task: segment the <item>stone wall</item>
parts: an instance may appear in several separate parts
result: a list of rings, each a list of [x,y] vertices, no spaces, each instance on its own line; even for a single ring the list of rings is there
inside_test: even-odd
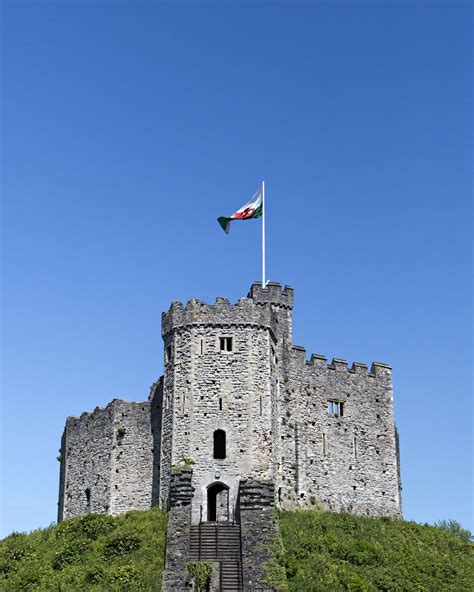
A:
[[[68,417],[62,441],[61,453],[63,468],[63,501],[59,521],[92,512],[97,513],[110,513],[110,485],[112,461],[112,450],[114,434],[113,424],[114,401],[104,409],[97,408],[93,413],[83,413],[80,418]]]
[[[284,383],[281,425],[281,471],[278,486],[282,507],[309,506],[319,502],[324,509],[370,515],[401,516],[396,434],[394,425],[391,368],[385,364],[374,363],[369,373],[366,365],[356,363],[349,369],[345,360],[334,359],[329,366],[324,356],[314,355],[306,362],[304,348],[292,347]],[[342,413],[330,415],[330,402],[342,404]]]
[[[207,519],[207,490],[213,483],[220,482],[229,489],[230,519],[235,508],[240,478],[247,477],[273,479],[275,475],[275,460],[272,428],[276,423],[276,373],[272,360],[272,353],[276,348],[275,332],[276,313],[267,304],[257,305],[252,299],[243,299],[231,306],[226,299],[218,298],[215,305],[207,305],[194,300],[184,306],[174,302],[169,312],[163,316],[163,332],[166,356],[165,363],[164,398],[168,406],[162,429],[163,439],[169,441],[167,455],[162,454],[163,461],[172,464],[179,464],[181,458],[193,458],[193,486],[195,490],[193,505],[193,524]],[[223,430],[226,435],[226,453],[224,459],[214,458],[213,435],[216,430]],[[232,351],[221,351],[220,341],[223,337],[232,339]],[[163,497],[166,493],[167,484],[164,478],[162,483]],[[169,469],[162,465],[163,475]]]
[[[278,534],[278,524],[276,518],[274,484],[248,480],[244,480],[240,482],[239,499],[239,512],[241,528],[241,544],[244,591],[250,591],[266,587],[262,582],[264,574],[264,567],[269,558],[271,546]]]
[[[114,425],[115,441],[112,448],[111,495],[111,501],[110,514],[117,514],[134,509],[150,509],[152,502],[153,451],[153,438],[150,419],[150,402],[132,403],[121,401],[115,401],[114,412]],[[124,437],[119,437],[122,433]]]
[[[152,486],[152,506],[160,505],[160,488],[162,435],[161,431],[163,414],[163,376],[158,381],[152,385],[149,396],[151,419],[151,426],[153,441],[153,463]]]
[[[68,418],[62,440],[61,451],[62,460],[60,486],[59,520],[86,514],[90,512],[116,514],[133,509],[148,509],[152,503],[153,459],[153,440],[150,418],[150,402],[132,403],[119,400],[114,400],[103,409],[97,408],[91,413],[84,413],[78,418],[72,417]]]
[[[187,567],[189,559],[189,546],[190,542],[192,487],[191,485],[192,471],[188,469],[172,474],[169,493],[169,509],[166,548],[165,569],[163,575],[162,592],[176,592],[190,588],[190,578]]]
[[[350,369],[345,361],[335,358],[329,365],[325,356],[313,355],[307,362],[305,349],[291,344],[293,289],[271,282],[264,288],[256,282],[246,297],[233,304],[220,296],[213,305],[194,299],[184,305],[176,301],[162,317],[162,332],[164,343],[164,376],[152,386],[148,403],[130,403],[115,400],[105,408],[68,419],[62,441],[59,511],[59,519],[90,512],[116,513],[157,504],[167,508],[173,466],[194,459],[192,485],[195,489],[192,507],[192,523],[207,519],[207,490],[213,483],[220,483],[228,489],[231,520],[236,506],[239,486],[241,480],[272,481],[276,486],[276,503],[283,507],[309,507],[319,504],[326,509],[368,515],[401,516],[400,474],[398,440],[394,423],[391,367],[376,362],[369,371],[367,365],[354,363]],[[222,429],[226,435],[226,458],[214,458],[213,433]],[[223,336],[232,339],[232,351],[221,351],[220,340]],[[330,415],[329,404],[342,406],[342,413]]]

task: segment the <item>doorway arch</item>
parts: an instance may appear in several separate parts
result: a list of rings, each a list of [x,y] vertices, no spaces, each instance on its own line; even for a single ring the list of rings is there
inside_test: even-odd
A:
[[[229,521],[229,487],[221,482],[216,482],[207,487],[207,520],[212,522]]]

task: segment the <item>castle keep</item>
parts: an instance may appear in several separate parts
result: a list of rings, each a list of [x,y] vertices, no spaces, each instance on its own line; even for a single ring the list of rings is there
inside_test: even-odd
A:
[[[164,344],[164,374],[152,387],[148,401],[138,403],[114,400],[103,409],[68,418],[62,440],[59,503],[59,521],[91,512],[116,514],[133,509],[146,509],[154,505],[168,506],[173,476],[181,465],[190,465],[190,523],[239,521],[242,483],[270,483],[275,505],[284,508],[321,506],[325,509],[367,515],[401,517],[401,507],[398,442],[393,413],[392,370],[387,364],[373,363],[371,368],[356,362],[349,368],[345,360],[334,358],[329,364],[325,356],[312,354],[308,361],[304,348],[292,344],[293,289],[275,283],[253,284],[247,297],[233,304],[220,297],[211,305],[192,298],[186,305],[175,301],[161,319]]]

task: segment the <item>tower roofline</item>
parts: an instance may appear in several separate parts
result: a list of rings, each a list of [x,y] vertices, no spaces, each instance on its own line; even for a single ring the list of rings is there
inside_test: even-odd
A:
[[[277,282],[267,282],[264,288],[261,282],[256,281],[252,285],[247,297],[253,299],[256,303],[263,304],[272,303],[292,310],[294,297],[293,294],[293,288],[287,285],[282,288],[281,284]]]

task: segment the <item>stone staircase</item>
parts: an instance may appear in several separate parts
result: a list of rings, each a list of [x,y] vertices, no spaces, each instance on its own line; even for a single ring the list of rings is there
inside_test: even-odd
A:
[[[220,563],[220,592],[239,592],[243,591],[242,580],[241,547],[241,536],[240,525],[227,522],[205,522],[191,527],[189,557],[191,561],[212,561]]]

